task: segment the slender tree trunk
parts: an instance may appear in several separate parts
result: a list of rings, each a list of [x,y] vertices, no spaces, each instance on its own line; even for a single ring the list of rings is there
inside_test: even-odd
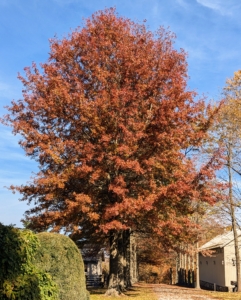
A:
[[[195,269],[197,270],[194,270],[193,275],[195,274],[194,286],[196,289],[200,289],[200,282],[199,265],[199,235],[197,232],[197,236],[196,247],[195,259],[196,263]],[[196,223],[198,226],[199,222],[199,212],[200,204],[199,200],[197,200],[196,215]]]
[[[199,247],[199,243],[197,240],[196,247],[196,282],[195,287],[196,289],[200,289],[200,283],[199,268],[199,253],[198,249]]]
[[[137,262],[136,247],[136,243],[135,239],[132,234],[132,236],[130,238],[130,278],[131,284],[135,283],[137,280]]]
[[[122,292],[126,290],[125,281],[125,267],[126,263],[125,254],[125,240],[124,231],[120,231],[118,235],[118,278],[119,290]]]
[[[228,144],[228,164],[229,186],[229,199],[231,218],[232,222],[232,226],[234,237],[235,256],[236,260],[236,266],[237,286],[237,291],[240,292],[241,292],[241,285],[240,266],[240,256],[239,247],[237,230],[237,226],[234,208],[233,191],[232,168],[231,170],[232,158],[232,146],[229,142]]]
[[[182,284],[182,254],[180,251],[178,255],[179,259],[179,263],[178,278],[178,284]]]
[[[180,255],[181,254],[177,253],[176,260],[176,282],[174,283],[179,284],[180,284]]]
[[[126,230],[123,232],[124,236],[124,241],[125,247],[124,251],[125,261],[126,263],[124,269],[124,273],[125,287],[128,288],[133,284],[131,284],[130,271],[130,234],[131,234],[130,230]]]

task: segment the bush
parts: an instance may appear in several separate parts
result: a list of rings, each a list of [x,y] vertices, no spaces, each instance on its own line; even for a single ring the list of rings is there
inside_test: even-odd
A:
[[[89,294],[86,290],[85,279],[84,266],[82,258],[79,250],[75,244],[71,239],[66,236],[60,234],[43,232],[36,235],[40,241],[41,246],[40,247],[35,258],[35,262],[37,267],[41,269],[50,274],[58,286],[59,290],[59,300],[89,300]]]
[[[0,299],[5,300],[9,299],[14,300],[50,300],[58,299],[57,294],[57,286],[53,281],[50,275],[38,268],[33,264],[35,256],[40,245],[37,236],[29,230],[22,230],[15,228],[12,226],[5,226],[0,223]]]

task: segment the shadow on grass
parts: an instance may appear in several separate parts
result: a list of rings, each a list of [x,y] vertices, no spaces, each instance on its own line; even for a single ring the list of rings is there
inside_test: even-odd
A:
[[[88,290],[90,294],[94,295],[98,294],[99,295],[105,294],[105,293],[107,289],[103,288],[88,287],[87,286],[87,290]]]
[[[153,293],[152,289],[144,287],[143,287],[137,286],[139,287],[131,287],[126,291],[122,294],[131,298],[137,298],[144,294],[146,295],[150,294],[154,294]],[[90,295],[103,295],[106,293],[107,289],[108,288],[101,288],[89,287],[87,288],[90,293]]]

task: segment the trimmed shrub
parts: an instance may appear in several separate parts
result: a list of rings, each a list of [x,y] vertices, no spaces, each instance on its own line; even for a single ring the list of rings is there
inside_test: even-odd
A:
[[[0,299],[5,300],[9,299],[14,300],[53,300],[58,299],[57,285],[53,281],[50,275],[36,267],[33,263],[37,250],[40,244],[36,235],[29,230],[22,230],[15,228],[12,226],[5,226],[0,223]]]
[[[59,292],[59,300],[89,300],[89,294],[86,290],[84,267],[82,257],[79,250],[74,242],[68,237],[60,234],[54,233],[43,232],[36,235],[40,241],[40,247],[35,258],[35,262],[37,267],[41,269],[50,274],[58,286]]]

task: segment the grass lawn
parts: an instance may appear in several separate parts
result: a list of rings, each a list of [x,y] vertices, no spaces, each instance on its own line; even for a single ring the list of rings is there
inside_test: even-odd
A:
[[[215,292],[209,292],[208,291],[209,295],[212,295],[214,299],[225,300],[241,300],[241,293],[231,293]]]
[[[134,286],[128,290],[125,294],[125,296],[119,298],[123,298],[126,300],[157,300],[159,299],[153,288],[151,288],[148,286],[142,285],[144,286]],[[96,300],[107,299],[112,300],[117,299],[117,297],[113,297],[105,296],[106,289],[89,289],[90,293],[90,300]]]
[[[197,290],[189,288],[185,288],[173,285],[174,286],[159,284],[147,284],[141,283],[143,284],[136,284],[129,290],[125,294],[125,296],[119,298],[124,298],[126,300],[163,300],[168,299],[168,300],[172,299],[174,300],[178,299],[183,300],[187,299],[204,300],[210,299],[223,300],[241,300],[241,293],[230,293],[214,292],[202,290]],[[105,296],[106,289],[100,289],[93,288],[89,289],[90,293],[90,300],[97,300],[106,299],[113,300],[118,298]]]

